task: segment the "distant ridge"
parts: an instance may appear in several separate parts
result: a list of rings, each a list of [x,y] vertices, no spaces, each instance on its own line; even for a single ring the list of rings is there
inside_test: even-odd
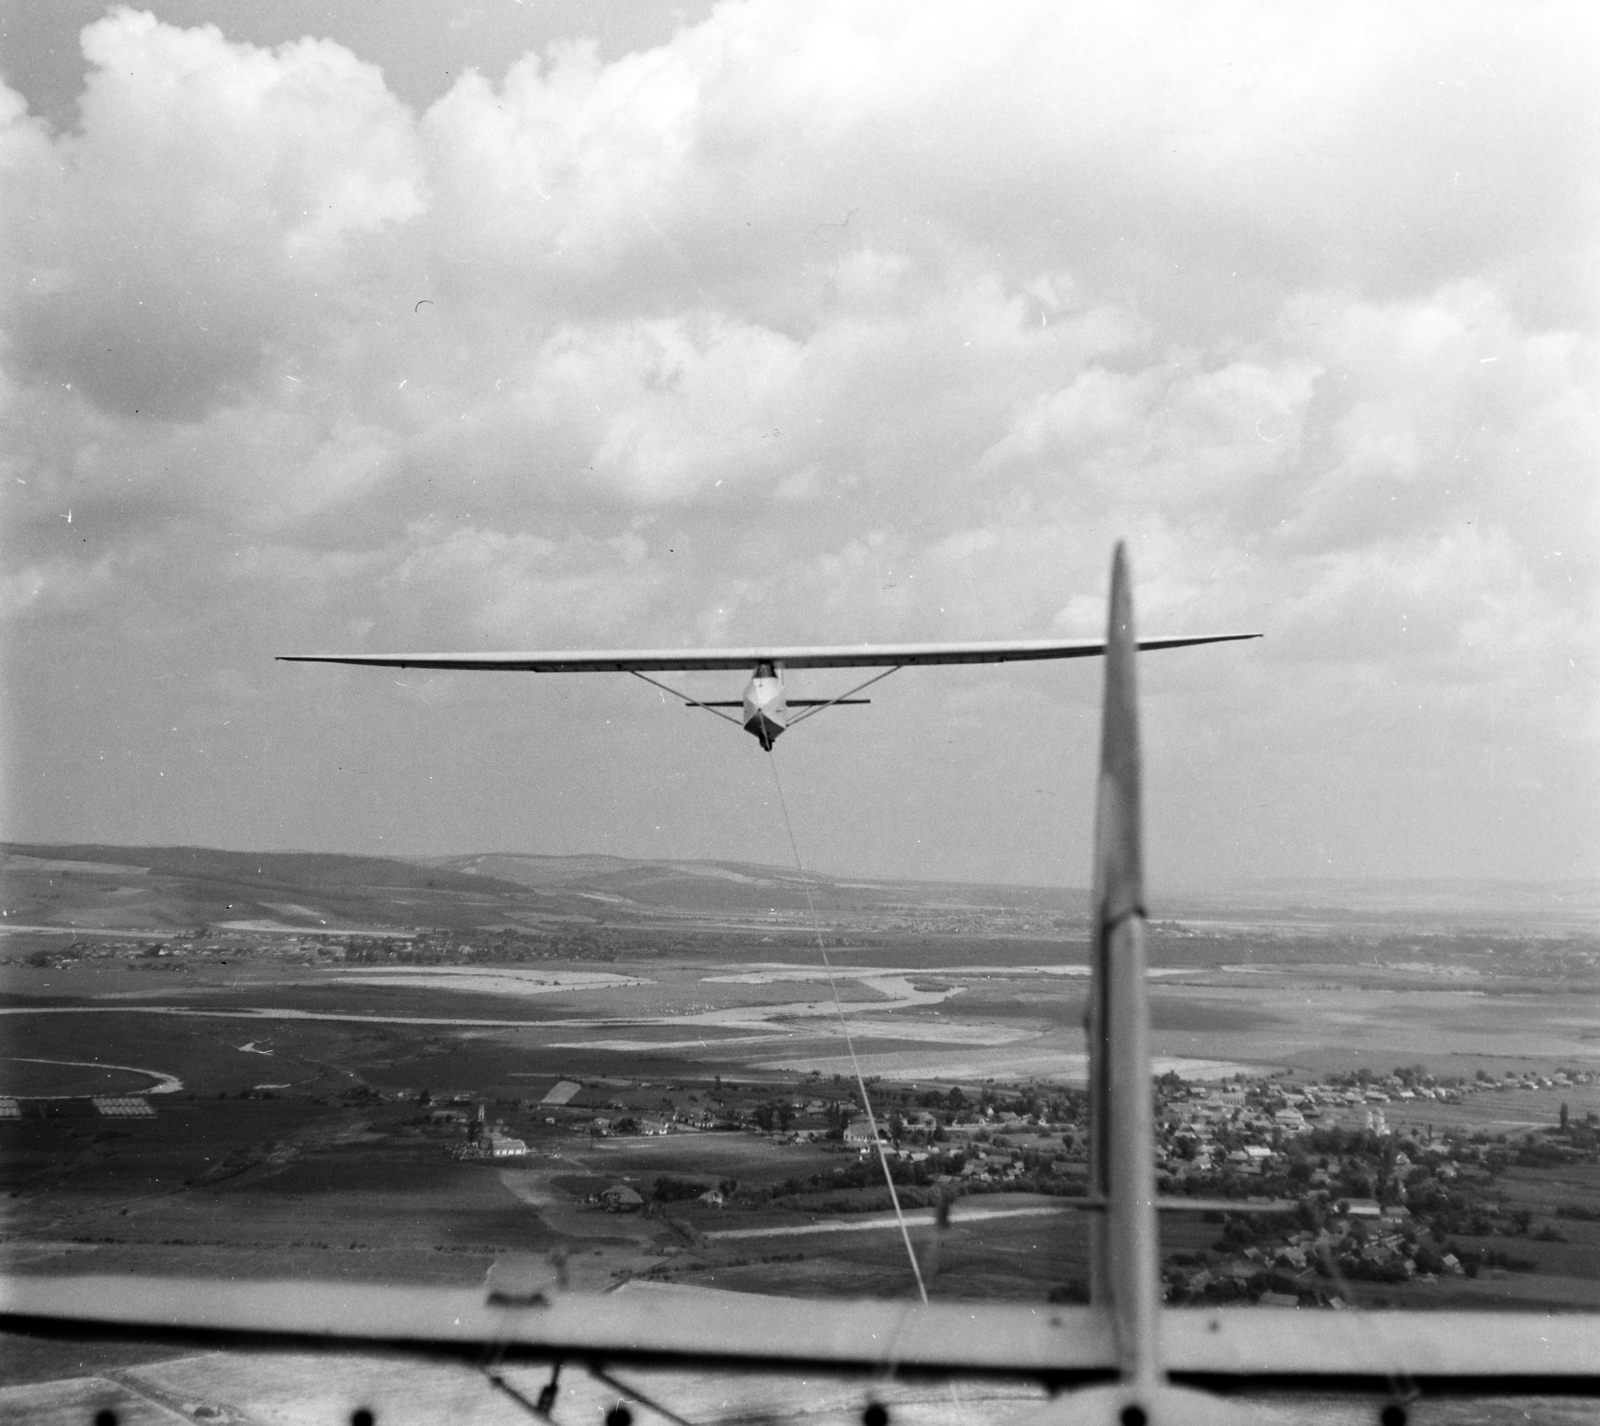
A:
[[[896,918],[911,926],[937,916],[942,923],[1018,927],[1027,935],[1079,930],[1088,904],[1084,890],[813,875],[802,882],[791,869],[746,862],[500,852],[413,858],[288,851],[244,852],[208,848],[0,842],[5,909],[0,926],[36,925],[67,930],[188,930],[247,922],[282,931],[433,927],[460,931],[551,922],[662,923],[696,918],[725,923],[799,917],[806,909],[808,889],[821,917],[837,926],[859,916],[880,925]],[[1151,910],[1156,919],[1419,923],[1591,931],[1600,925],[1600,878],[1534,884],[1501,879],[1242,879],[1193,891],[1154,891]]]
[[[475,898],[524,895],[524,887],[390,858],[291,852],[255,853],[192,847],[139,847],[96,844],[2,844],[0,877],[5,889],[5,923],[86,930],[175,931],[248,922],[320,931],[362,927],[462,923],[458,917],[436,924],[415,913],[423,906],[464,906]]]
[[[1082,889],[995,885],[972,882],[905,880],[834,875],[812,872],[801,878],[790,868],[758,863],[685,859],[634,859],[594,854],[566,856],[508,853],[408,859],[420,864],[472,875],[480,874],[529,886],[569,886],[580,882],[620,880],[641,887],[654,883],[671,884],[682,879],[791,891],[806,885],[840,894],[858,890],[889,897],[898,891],[917,904],[945,895],[954,895],[970,903],[1001,905],[1039,904],[1065,909],[1087,905]]]
[[[464,930],[579,920],[621,923],[690,918],[764,920],[778,912],[789,920],[806,910],[808,889],[820,915],[836,922],[858,914],[915,916],[919,911],[999,913],[1054,923],[1083,915],[1087,893],[1073,890],[797,876],[792,870],[739,862],[632,859],[601,855],[561,857],[508,853],[409,858],[297,852],[254,853],[191,847],[3,843],[0,876],[6,883],[5,924],[83,930],[175,930],[248,924],[255,929],[318,931],[430,928]]]
[[[1212,904],[1240,909],[1298,909],[1320,913],[1334,911],[1350,914],[1430,914],[1460,916],[1532,917],[1600,921],[1600,878],[1572,878],[1547,882],[1461,878],[1342,878],[1230,880],[1212,890],[1181,893],[1172,898],[1190,904]]]

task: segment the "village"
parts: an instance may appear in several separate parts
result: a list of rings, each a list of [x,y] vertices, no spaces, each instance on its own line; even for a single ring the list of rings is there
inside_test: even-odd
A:
[[[1352,1284],[1421,1285],[1539,1271],[1538,1255],[1519,1245],[1557,1243],[1600,1217],[1600,1206],[1576,1198],[1534,1210],[1506,1190],[1507,1171],[1600,1163],[1600,1121],[1593,1109],[1574,1114],[1562,1094],[1593,1104],[1594,1073],[1569,1069],[1449,1078],[1415,1066],[1380,1075],[1364,1070],[1311,1076],[1239,1075],[1209,1085],[1166,1074],[1155,1082],[1158,1192],[1193,1209],[1165,1216],[1188,1225],[1170,1235],[1163,1266],[1168,1301],[1342,1307],[1352,1300]],[[671,1215],[737,1212],[740,1224],[770,1221],[791,1233],[797,1218],[882,1212],[890,1207],[875,1139],[904,1209],[928,1209],[967,1195],[1002,1194],[1073,1200],[1087,1192],[1086,1096],[1061,1085],[870,1085],[871,1117],[847,1081],[816,1077],[791,1085],[717,1079],[708,1084],[559,1080],[538,1100],[474,1102],[471,1096],[428,1095],[426,1121],[453,1134],[449,1151],[460,1159],[518,1163],[554,1153],[574,1134],[598,1141],[720,1134],[754,1135],[773,1151],[765,1169],[736,1179],[679,1172],[608,1183],[588,1195],[593,1211]],[[1481,1129],[1497,1097],[1531,1094],[1548,1105],[1544,1120],[1515,1133]],[[821,1171],[791,1173],[785,1151],[805,1147],[837,1160]]]
[[[1065,1212],[1088,1193],[1088,1103],[1083,1089],[1054,1081],[937,1083],[868,1079],[869,1114],[854,1081],[840,1076],[743,1078],[684,1063],[682,1077],[511,1070],[469,1089],[431,1089],[346,1076],[343,1088],[258,1085],[215,1096],[114,1092],[70,1098],[0,1098],[0,1120],[105,1138],[93,1120],[193,1122],[249,1099],[288,1125],[304,1112],[356,1115],[346,1126],[373,1150],[452,1157],[470,1181],[477,1165],[540,1180],[545,1203],[596,1216],[583,1235],[676,1243],[658,1270],[680,1274],[716,1259],[715,1240],[892,1223],[885,1168],[901,1206],[927,1222],[951,1204],[955,1220],[977,1211]],[[1333,1308],[1397,1289],[1408,1303],[1453,1302],[1499,1283],[1538,1295],[1600,1276],[1600,1080],[1592,1071],[1559,1066],[1447,1076],[1412,1067],[1233,1074],[1212,1082],[1166,1073],[1152,1082],[1166,1295],[1173,1304],[1238,1301]],[[193,1180],[198,1189],[249,1179],[252,1165],[273,1159],[268,1149],[222,1154]],[[1051,1289],[1071,1301],[1084,1285],[1069,1278]],[[607,1214],[639,1216],[637,1227],[608,1226]]]

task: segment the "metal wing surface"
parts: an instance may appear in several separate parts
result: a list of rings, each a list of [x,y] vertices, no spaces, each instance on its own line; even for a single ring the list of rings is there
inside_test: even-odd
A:
[[[546,651],[501,653],[299,654],[278,656],[278,660],[421,669],[542,672],[611,672],[748,670],[762,663],[782,664],[789,669],[809,668],[896,667],[1031,661],[1099,656],[1105,652],[1105,640],[1036,640],[889,645],[785,646],[776,645],[718,649]],[[1156,650],[1258,638],[1256,633],[1145,638],[1138,641],[1140,650]]]
[[[182,1342],[343,1350],[389,1350],[477,1360],[489,1345],[506,1361],[562,1359],[617,1364],[879,1372],[890,1362],[899,1370],[928,1373],[1059,1375],[1068,1380],[1109,1374],[1115,1363],[1107,1325],[1092,1309],[1018,1305],[919,1304],[876,1300],[805,1300],[695,1289],[556,1296],[551,1301],[505,1302],[481,1289],[291,1281],[245,1283],[177,1278],[104,1276],[0,1278],[0,1324],[11,1330],[103,1331],[119,1337],[152,1336]]]
[[[478,1361],[487,1347],[507,1362],[561,1359],[591,1363],[852,1373],[1022,1377],[1061,1387],[1108,1379],[1118,1370],[1110,1315],[1096,1308],[1041,1305],[802,1300],[689,1289],[581,1296],[509,1304],[476,1289],[291,1281],[257,1283],[120,1276],[0,1277],[0,1324],[9,1330],[161,1340],[195,1346],[376,1351]],[[1228,1391],[1252,1388],[1384,1391],[1400,1378],[1423,1391],[1600,1395],[1600,1336],[1587,1316],[1492,1312],[1326,1314],[1283,1309],[1166,1309],[1159,1316],[1162,1359],[1173,1382]]]

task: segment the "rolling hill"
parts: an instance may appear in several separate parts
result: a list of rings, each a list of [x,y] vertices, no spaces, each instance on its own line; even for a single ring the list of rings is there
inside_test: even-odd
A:
[[[807,885],[792,873],[753,864],[500,854],[410,859],[285,852],[253,853],[194,848],[9,844],[0,845],[0,913],[9,924],[76,930],[181,931],[247,922],[313,930],[434,927],[465,929],[552,919],[605,921],[722,920],[805,912]],[[924,912],[1082,919],[1087,909],[1086,893],[1070,890],[847,880],[818,876],[810,879],[811,898],[826,918]]]
[[[808,885],[791,871],[750,863],[502,853],[416,858],[289,852],[253,853],[202,848],[0,843],[0,924],[80,931],[174,933],[234,925],[317,931],[435,928],[457,930],[563,922],[639,925],[738,924],[775,917],[793,924],[806,914]],[[1548,883],[1372,880],[1241,883],[1156,898],[1155,916],[1169,920],[1518,926],[1531,931],[1593,931],[1600,922],[1600,881]],[[815,875],[808,884],[818,914],[827,923],[996,934],[1083,932],[1089,895],[1076,889],[878,880]]]

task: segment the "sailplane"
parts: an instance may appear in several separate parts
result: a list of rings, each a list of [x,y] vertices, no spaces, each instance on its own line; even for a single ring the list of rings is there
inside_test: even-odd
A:
[[[853,696],[905,667],[1070,659],[1103,655],[1108,645],[1100,640],[1024,640],[1013,641],[834,646],[769,646],[742,648],[662,650],[560,651],[505,653],[333,654],[281,655],[279,661],[325,663],[410,669],[533,672],[628,672],[697,707],[741,724],[768,752],[783,731],[829,708],[870,702]],[[649,673],[752,669],[741,700],[701,701],[649,677]],[[788,698],[785,679],[787,669],[879,668],[884,671],[827,700]],[[1138,639],[1139,650],[1156,650],[1259,638],[1249,633]],[[739,718],[719,710],[741,708]]]
[[[1154,1167],[1136,667],[1138,651],[1255,637],[1245,634],[1137,640],[1127,559],[1120,544],[1113,556],[1107,630],[1103,641],[504,655],[307,655],[299,659],[405,667],[551,671],[753,669],[742,704],[742,723],[767,748],[791,721],[781,679],[784,668],[906,666],[1104,656],[1104,684],[1092,872],[1092,977],[1087,1026],[1091,1111],[1089,1193],[1076,1203],[1092,1223],[1090,1299],[1087,1305],[861,1300],[824,1302],[756,1295],[708,1294],[688,1312],[680,1301],[563,1291],[553,1279],[517,1290],[398,1286],[343,1282],[245,1282],[101,1275],[0,1277],[0,1324],[6,1331],[148,1339],[202,1346],[398,1353],[474,1363],[534,1415],[551,1420],[562,1364],[582,1366],[644,1408],[679,1423],[682,1419],[614,1374],[631,1366],[850,1375],[865,1381],[863,1421],[884,1426],[885,1409],[871,1402],[870,1383],[885,1375],[1032,1380],[1052,1392],[1030,1426],[1161,1426],[1251,1419],[1238,1393],[1263,1390],[1358,1394],[1371,1400],[1382,1426],[1401,1426],[1413,1398],[1433,1394],[1600,1395],[1600,1331],[1583,1315],[1491,1312],[1387,1313],[1378,1327],[1369,1315],[1277,1308],[1169,1308],[1162,1305]],[[535,1400],[498,1375],[506,1366],[551,1363],[553,1375]]]

